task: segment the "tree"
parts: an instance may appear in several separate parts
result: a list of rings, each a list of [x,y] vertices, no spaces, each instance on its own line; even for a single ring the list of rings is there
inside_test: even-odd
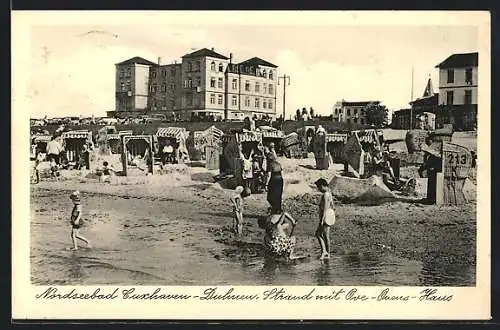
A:
[[[296,120],[299,121],[301,117],[300,109],[297,109],[296,112]]]
[[[307,109],[304,107],[302,110],[302,115],[307,115],[308,113],[307,114]]]
[[[309,114],[311,118],[314,118],[314,111],[312,107],[310,107],[310,111]]]
[[[366,121],[368,125],[373,125],[377,127],[380,127],[387,124],[388,120],[388,110],[385,105],[376,104],[372,104],[374,103],[368,105],[365,109],[365,111]]]

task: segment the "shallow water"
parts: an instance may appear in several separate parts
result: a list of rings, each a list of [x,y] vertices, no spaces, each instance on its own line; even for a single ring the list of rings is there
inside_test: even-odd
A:
[[[223,244],[214,237],[213,231],[227,224],[228,219],[201,219],[199,210],[188,202],[168,201],[158,202],[141,199],[126,199],[110,196],[89,196],[85,197],[84,212],[85,225],[81,230],[81,234],[90,239],[94,247],[90,249],[84,247],[77,251],[70,251],[70,228],[67,216],[72,208],[67,193],[47,192],[40,193],[32,199],[31,218],[31,272],[33,284],[55,284],[190,285],[267,285],[275,284],[288,285],[410,285],[423,286],[474,285],[474,269],[465,269],[432,257],[427,261],[421,262],[399,257],[389,252],[368,254],[352,251],[347,254],[335,255],[326,263],[316,259],[317,250],[309,251],[312,256],[297,264],[276,263],[265,259],[261,254],[260,242],[254,242],[244,245]],[[299,245],[305,238],[298,237]]]

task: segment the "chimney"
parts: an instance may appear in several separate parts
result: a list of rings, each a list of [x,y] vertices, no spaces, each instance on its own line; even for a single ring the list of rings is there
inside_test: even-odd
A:
[[[212,46],[211,51],[214,51],[214,47],[213,48]]]
[[[232,64],[233,55],[231,52],[229,55],[229,63]]]
[[[158,65],[161,65],[161,57],[158,57]]]

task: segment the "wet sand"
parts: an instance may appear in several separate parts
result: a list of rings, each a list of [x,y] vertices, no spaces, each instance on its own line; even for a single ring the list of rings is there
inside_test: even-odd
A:
[[[217,184],[197,183],[176,186],[126,185],[102,185],[92,182],[70,180],[59,182],[43,182],[31,188],[31,275],[33,284],[74,284],[225,285],[355,285],[470,286],[475,285],[476,216],[475,203],[459,207],[443,207],[397,202],[376,206],[336,205],[338,219],[331,232],[332,246],[332,259],[327,263],[317,260],[319,246],[313,235],[317,224],[317,195],[309,194],[286,198],[285,209],[299,220],[295,233],[298,242],[297,253],[311,256],[299,265],[289,265],[266,261],[262,254],[263,231],[258,228],[257,218],[267,207],[264,195],[251,195],[245,202],[243,242],[236,242],[229,231],[232,219],[228,199],[231,192],[220,188]],[[81,190],[85,224],[80,233],[92,241],[93,249],[83,248],[75,252],[66,250],[71,247],[69,217],[72,205],[68,197],[70,190]]]

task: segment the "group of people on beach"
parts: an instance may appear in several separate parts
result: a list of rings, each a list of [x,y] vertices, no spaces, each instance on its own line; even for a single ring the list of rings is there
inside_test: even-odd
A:
[[[282,173],[282,168],[279,162],[273,145],[271,143],[266,150],[266,173],[265,188],[267,191],[267,200],[270,206],[266,215],[259,217],[258,224],[260,228],[265,230],[264,245],[266,252],[274,257],[292,259],[296,241],[293,232],[297,222],[289,213],[284,211],[282,207],[284,183]],[[321,178],[315,182],[318,189],[322,194],[319,206],[319,222],[315,235],[318,240],[321,250],[320,259],[328,259],[330,256],[330,237],[329,232],[330,228],[335,222],[335,214],[333,204],[333,198],[328,183],[325,179]],[[241,238],[243,225],[243,211],[244,199],[250,195],[250,191],[247,186],[237,186],[233,194],[230,199],[233,207],[233,224],[232,229],[237,236]]]

